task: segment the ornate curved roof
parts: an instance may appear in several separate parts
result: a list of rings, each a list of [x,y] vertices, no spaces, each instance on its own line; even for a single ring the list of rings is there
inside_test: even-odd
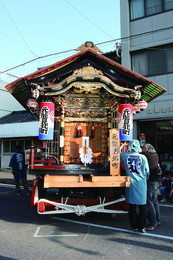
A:
[[[34,88],[39,88],[40,94],[48,97],[60,95],[72,88],[76,88],[76,91],[81,91],[82,86],[86,89],[89,83],[94,85],[94,83],[99,83],[100,87],[112,95],[124,99],[131,97],[135,94],[136,90],[140,89],[142,95],[141,98],[148,102],[149,102],[156,98],[167,91],[166,89],[154,82],[139,74],[132,71],[110,59],[90,49],[87,49],[54,64],[46,67],[26,76],[19,79],[7,85],[6,89],[27,109],[27,100],[33,97],[32,92]]]

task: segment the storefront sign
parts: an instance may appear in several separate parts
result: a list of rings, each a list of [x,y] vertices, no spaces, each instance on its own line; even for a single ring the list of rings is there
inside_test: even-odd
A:
[[[120,139],[121,141],[125,141],[132,140],[133,138],[133,105],[127,104],[121,104],[119,105],[118,116],[118,128],[120,132]]]
[[[119,149],[120,145],[119,134],[119,130],[117,129],[111,129],[109,130],[110,132],[110,175],[115,176],[120,175],[120,154]]]
[[[40,105],[39,125],[39,139],[44,140],[53,140],[54,128],[54,111],[55,107],[54,103],[50,102],[41,102]]]

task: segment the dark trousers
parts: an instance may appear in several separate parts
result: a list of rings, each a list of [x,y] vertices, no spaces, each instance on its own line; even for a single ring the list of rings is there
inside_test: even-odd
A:
[[[148,217],[147,215],[148,221],[150,226],[154,226],[161,223],[160,216],[160,210],[158,200],[158,193],[159,185],[158,181],[154,181],[152,182],[148,182],[147,187],[147,205]]]
[[[143,229],[145,227],[146,223],[146,205],[139,205],[133,204],[129,204],[129,218],[130,224],[132,229]]]

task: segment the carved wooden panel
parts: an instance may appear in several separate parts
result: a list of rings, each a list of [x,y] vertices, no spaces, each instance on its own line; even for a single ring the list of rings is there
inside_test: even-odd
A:
[[[108,143],[107,136],[107,123],[99,122],[93,122],[95,123],[87,122],[79,122],[81,123],[73,122],[65,122],[65,132],[64,136],[65,140],[64,145],[64,163],[81,163],[81,161],[79,157],[79,150],[82,146],[82,137],[83,136],[89,136],[90,137],[89,142],[89,146],[92,150],[93,154],[93,158],[92,163],[104,163],[107,159],[107,147]],[[79,132],[78,128],[81,128],[82,132],[82,136],[81,135],[81,137],[76,137],[78,132]]]

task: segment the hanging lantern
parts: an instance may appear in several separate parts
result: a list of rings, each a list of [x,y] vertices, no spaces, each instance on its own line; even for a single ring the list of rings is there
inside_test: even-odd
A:
[[[133,107],[133,114],[139,113],[140,111],[140,109],[136,103]]]
[[[147,108],[148,104],[145,100],[142,100],[138,102],[137,105],[141,111],[145,110]]]
[[[132,140],[133,138],[133,105],[129,104],[121,104],[119,105],[118,114],[118,127],[120,135],[120,139],[121,141],[125,141]]]
[[[76,133],[75,137],[78,138],[83,136],[82,128],[80,124],[81,123],[78,123],[76,131]]]
[[[36,110],[38,108],[38,104],[37,100],[33,99],[28,99],[27,104],[28,107]]]
[[[92,124],[91,129],[91,134],[90,138],[94,138],[95,136],[95,129],[94,124]]]
[[[39,139],[44,140],[53,140],[54,128],[54,114],[55,106],[53,102],[41,102],[40,105],[39,123]]]

